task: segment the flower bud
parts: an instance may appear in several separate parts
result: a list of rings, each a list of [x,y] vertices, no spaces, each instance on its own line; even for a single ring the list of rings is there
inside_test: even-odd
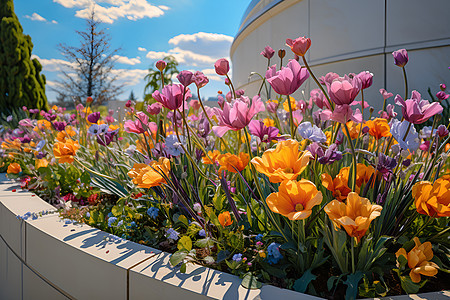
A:
[[[216,73],[219,75],[226,76],[230,69],[228,60],[222,58],[218,60],[217,60],[215,64],[214,65]]]
[[[93,102],[93,98],[89,96],[88,98],[87,96],[86,103],[88,104]]]
[[[283,49],[279,49],[281,50],[278,50],[278,56],[282,59],[285,57],[286,53],[287,52]]]
[[[441,91],[445,91],[446,87],[446,85],[444,84],[440,84],[440,87]]]
[[[402,49],[392,52],[394,59],[394,64],[400,67],[404,67],[407,63],[409,59],[406,49]]]
[[[164,60],[160,60],[158,61],[157,61],[155,65],[157,69],[161,71],[161,72],[166,68],[167,64]]]

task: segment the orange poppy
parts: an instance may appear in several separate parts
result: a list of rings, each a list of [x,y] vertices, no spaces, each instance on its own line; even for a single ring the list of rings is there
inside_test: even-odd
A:
[[[350,167],[343,167],[333,180],[330,175],[326,173],[322,174],[321,177],[322,181],[322,185],[327,189],[332,192],[333,197],[341,201],[346,200],[347,196],[351,191],[348,185],[349,171]]]
[[[77,150],[80,148],[78,141],[74,141],[70,139],[67,139],[66,142],[58,142],[54,144],[53,151],[55,158],[59,159],[59,163],[72,163]]]
[[[240,172],[248,165],[249,159],[249,155],[246,153],[240,152],[239,156],[232,154],[228,153],[222,154],[217,156],[217,160],[220,164],[219,173],[222,173],[222,171],[227,170],[233,173],[237,173],[236,169],[240,171]]]
[[[339,228],[343,227],[349,236],[357,238],[358,243],[365,234],[373,220],[381,214],[382,207],[379,205],[374,205],[366,198],[361,197],[356,193],[352,192],[348,194],[347,203],[345,203],[335,200],[326,205],[324,210],[333,222],[335,226]]]
[[[40,159],[36,159],[35,164],[35,169],[37,170],[42,167],[47,167],[48,165],[48,161],[44,158]]]
[[[435,263],[430,261],[434,255],[432,250],[432,246],[430,242],[426,242],[422,244],[418,238],[414,237],[415,246],[408,254],[404,248],[400,248],[396,253],[396,257],[403,256],[407,259],[408,265],[411,270],[409,274],[411,279],[415,283],[419,283],[421,280],[421,275],[429,276],[433,276],[437,274],[439,267]]]
[[[377,139],[377,140],[382,138],[383,137],[387,137],[391,136],[390,129],[390,127],[387,120],[383,118],[375,118],[377,119],[367,121],[364,125],[369,127],[369,131],[368,133]]]
[[[221,225],[224,227],[230,226],[233,222],[229,211],[226,211],[220,214],[219,213],[218,219]]]
[[[300,181],[288,180],[282,182],[279,188],[279,192],[270,194],[266,200],[268,207],[274,212],[283,215],[291,220],[299,220],[308,218],[311,215],[313,207],[320,204],[323,198],[321,193],[312,182],[302,178]]]
[[[275,149],[266,150],[261,157],[256,157],[252,159],[252,163],[258,172],[262,173],[269,177],[269,182],[278,183],[287,180],[291,180],[296,179],[309,163],[309,160],[313,158],[311,153],[308,151],[299,151],[299,142],[294,140],[290,139],[285,141],[280,141],[277,145]]]
[[[412,194],[417,211],[421,214],[432,216],[441,217],[450,217],[450,175],[446,175],[440,178],[439,178],[433,183],[426,181],[422,181],[415,184],[412,189]]]
[[[361,128],[365,127],[359,123],[353,122],[354,121],[350,121],[346,123],[348,130],[349,128],[350,137],[352,140],[357,138],[359,135]],[[347,134],[346,130],[343,130],[344,135],[347,136]]]
[[[22,172],[22,170],[20,164],[16,163],[13,163],[9,164],[9,165],[7,169],[7,173],[10,174],[17,174],[21,172]]]
[[[221,155],[220,151],[216,150],[212,151],[208,151],[208,156],[206,156],[206,155],[202,157],[202,160],[204,164],[213,164],[217,162],[217,159],[219,155]]]
[[[150,161],[149,165],[145,164],[134,164],[133,168],[128,172],[128,175],[136,185],[140,188],[148,188],[156,186],[160,186],[161,184],[166,183],[166,181],[161,173],[165,174],[165,176],[169,176],[170,166],[170,160],[164,157],[160,157],[158,161]]]

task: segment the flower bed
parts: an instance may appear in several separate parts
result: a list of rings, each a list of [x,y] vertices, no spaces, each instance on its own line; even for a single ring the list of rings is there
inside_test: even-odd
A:
[[[372,74],[364,72],[342,76],[330,72],[317,80],[304,57],[312,42],[307,38],[285,41],[297,58],[288,61],[285,67],[269,66],[275,52],[268,46],[261,54],[268,60],[268,68],[261,86],[261,94],[250,98],[241,90],[235,90],[229,75],[229,64],[224,58],[215,63],[216,74],[224,77],[230,92],[219,98],[219,108],[205,107],[201,100],[193,99],[189,86],[196,84],[197,96],[208,80],[201,72],[183,71],[176,77],[181,84],[169,84],[154,92],[145,112],[137,110],[131,101],[127,102],[128,119],[118,124],[111,113],[103,118],[89,106],[93,99],[88,99],[86,107],[79,103],[75,114],[68,115],[58,106],[46,113],[24,108],[28,116],[42,115],[40,120],[20,119],[18,128],[3,132],[3,165],[11,178],[21,178],[22,187],[33,191],[58,208],[63,219],[91,225],[120,237],[172,253],[168,259],[173,266],[180,266],[174,277],[196,272],[187,266],[200,265],[241,276],[244,288],[259,289],[263,283],[328,298],[372,297],[448,289],[450,192],[449,139],[448,125],[449,107],[443,84],[435,102],[424,100],[418,92],[408,90],[405,68],[408,61],[406,50],[394,51],[394,63],[404,70],[405,94],[395,96],[394,103],[402,109],[400,121],[389,99],[394,95],[380,89],[383,108],[376,119],[363,92],[372,85]],[[292,96],[309,77],[317,84],[309,100],[296,100]],[[31,213],[19,217],[32,223],[37,216]],[[282,65],[287,52],[281,49],[278,53]],[[161,61],[156,64],[163,77],[165,64]]]

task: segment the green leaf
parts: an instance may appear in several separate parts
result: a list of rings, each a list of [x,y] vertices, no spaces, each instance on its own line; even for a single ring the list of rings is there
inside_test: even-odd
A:
[[[316,275],[312,274],[310,269],[308,269],[302,276],[294,282],[293,289],[298,292],[303,293],[305,293],[307,288],[311,281],[315,280],[317,277]]]
[[[255,278],[251,272],[249,272],[245,274],[242,280],[241,284],[244,288],[251,289],[259,289],[262,287],[262,283],[261,283]]]
[[[183,263],[180,268],[180,272],[182,273],[186,273],[186,267],[187,263]]]
[[[177,246],[177,248],[180,250],[184,250],[182,249],[189,251],[192,249],[192,241],[189,236],[182,236],[179,240]]]
[[[346,281],[344,281],[345,286],[347,284],[346,295],[345,299],[347,300],[351,300],[356,299],[358,292],[358,285],[359,281],[363,278],[363,273],[359,271],[356,272],[348,275]]]
[[[201,248],[205,248],[212,245],[213,242],[212,241],[209,237],[206,238],[197,240],[195,243],[195,246]]]
[[[170,257],[170,261],[169,259],[171,265],[174,266],[178,265],[188,254],[188,252],[183,250],[181,250],[176,252]]]
[[[185,226],[189,226],[189,223],[187,218],[185,217],[187,216],[181,215],[178,217],[178,222],[180,222],[184,224]]]
[[[121,215],[122,213],[122,208],[117,206],[118,205],[114,206],[113,206],[111,211],[114,216],[116,217]]]
[[[420,288],[420,285],[413,282],[409,276],[400,276],[401,285],[404,290],[409,294],[414,294],[418,292]]]
[[[85,171],[81,174],[80,179],[80,181],[85,184],[86,184],[86,185],[90,183],[91,179],[89,172]]]

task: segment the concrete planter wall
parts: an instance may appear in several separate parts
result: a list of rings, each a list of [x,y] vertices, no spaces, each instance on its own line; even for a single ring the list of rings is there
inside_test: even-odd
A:
[[[111,235],[86,225],[65,224],[56,214],[45,215],[34,220],[30,219],[24,221],[17,219],[18,215],[54,209],[51,205],[30,193],[21,191],[17,184],[7,180],[4,174],[0,175],[0,299],[111,299],[274,299],[278,298],[289,299],[319,299],[319,298],[267,285],[259,290],[248,290],[241,287],[239,277],[204,267],[190,266],[186,275],[169,265],[169,254],[128,241],[111,239]],[[447,291],[428,295],[421,295],[421,299],[447,299],[450,295]]]

